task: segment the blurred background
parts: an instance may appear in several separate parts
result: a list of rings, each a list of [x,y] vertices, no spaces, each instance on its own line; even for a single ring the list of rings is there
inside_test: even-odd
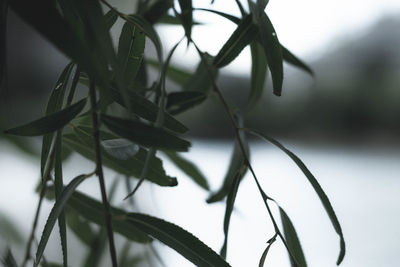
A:
[[[400,235],[399,225],[400,151],[399,135],[400,127],[400,1],[388,0],[316,1],[270,0],[267,10],[281,43],[310,65],[316,74],[314,78],[286,64],[283,93],[281,97],[274,96],[269,75],[263,97],[254,111],[246,115],[246,126],[258,129],[278,139],[303,160],[319,181],[330,199],[342,225],[347,243],[347,255],[342,266],[397,266]],[[51,89],[68,59],[11,12],[8,19],[7,45],[8,69],[7,81],[0,91],[0,129],[6,129],[42,116]],[[252,162],[265,190],[286,209],[297,229],[309,266],[334,266],[339,248],[339,242],[321,204],[300,170],[281,152],[266,143],[251,139]],[[39,175],[40,138],[12,138],[0,135],[0,252],[10,243],[18,259],[22,259],[24,246],[32,223],[38,197],[34,192]],[[224,203],[208,205],[204,202],[209,193],[197,187],[171,164],[164,162],[168,172],[178,177],[179,187],[166,189],[147,185],[135,195],[142,211],[167,219],[192,232],[217,252],[223,241],[223,227]],[[178,118],[191,128],[188,137],[194,144],[187,157],[195,161],[209,180],[212,190],[216,190],[221,184],[229,162],[234,136],[228,119],[217,99],[212,97],[204,103]],[[234,266],[256,266],[268,239],[272,236],[273,230],[251,176],[245,178],[239,190],[231,225],[227,259]],[[221,70],[218,82],[226,98],[241,108],[245,108],[250,86],[250,51],[246,48],[233,64]],[[194,19],[202,24],[193,28],[193,38],[202,50],[214,56],[235,29],[234,24],[213,14],[197,11]],[[172,64],[194,70],[199,60],[193,48],[181,45],[172,59]],[[176,26],[157,26],[166,53],[184,34],[183,29]],[[65,176],[67,180],[86,169],[90,170],[94,165],[76,154],[66,161]],[[270,266],[290,266],[283,245],[278,242],[273,245],[267,260]],[[159,244],[155,244],[167,266],[192,266],[186,260],[173,251]],[[212,7],[233,15],[240,15],[233,1],[216,0]],[[53,235],[45,256],[55,261],[61,258],[57,234]],[[70,235],[73,256],[72,267],[83,257],[79,242]],[[98,197],[99,191],[95,180],[82,184],[82,189]],[[112,3],[128,14],[136,3],[130,1]],[[44,207],[38,231],[40,233],[51,205],[49,201]],[[209,1],[193,1],[196,7],[210,8]],[[119,22],[112,30],[115,41],[123,23]],[[115,195],[115,205],[122,204],[123,192]],[[148,42],[148,57],[153,57],[151,43]],[[108,171],[109,183],[116,175]],[[156,261],[143,266],[158,266]],[[152,257],[152,251],[145,248],[148,254]],[[174,89],[175,84],[169,84],[169,89]]]

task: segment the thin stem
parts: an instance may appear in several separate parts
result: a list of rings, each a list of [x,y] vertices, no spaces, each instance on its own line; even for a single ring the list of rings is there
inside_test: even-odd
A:
[[[90,81],[89,91],[91,104],[91,108],[93,129],[93,136],[95,145],[94,147],[96,158],[96,173],[99,179],[99,183],[101,192],[102,200],[104,209],[105,223],[107,233],[109,242],[109,246],[111,257],[113,267],[118,267],[117,258],[114,240],[112,228],[111,215],[110,205],[107,199],[107,195],[106,190],[102,165],[101,151],[100,146],[99,127],[98,120],[96,98],[95,83],[92,78]]]
[[[255,173],[245,149],[242,139],[240,137],[240,132],[241,128],[237,124],[235,120],[231,110],[228,104],[223,96],[221,91],[215,82],[215,78],[212,73],[209,66],[206,61],[202,52],[197,46],[193,40],[191,40],[195,47],[198,53],[205,65],[210,79],[212,83],[213,90],[218,96],[224,108],[230,119],[232,126],[234,129],[235,136],[237,140],[246,165],[249,169],[255,182],[259,192],[261,195],[264,203],[268,212],[270,218],[273,224],[274,229],[277,235],[280,237],[292,259],[297,263],[295,258],[290,251],[286,241],[283,236],[278,226],[268,203],[268,199],[271,199],[263,190]]]

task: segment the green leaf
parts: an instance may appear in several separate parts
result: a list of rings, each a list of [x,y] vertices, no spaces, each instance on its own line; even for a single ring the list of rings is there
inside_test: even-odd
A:
[[[157,115],[159,111],[159,107],[155,104],[139,94],[129,90],[129,100],[131,104],[131,111],[135,114],[154,123],[157,119]],[[164,124],[163,126],[173,131],[180,133],[185,133],[188,129],[187,127],[177,120],[170,114],[164,111]],[[126,106],[121,95],[118,91],[112,88],[111,91],[111,95],[114,101],[123,106]]]
[[[231,21],[236,24],[238,24],[242,21],[241,19],[226,13],[215,10],[202,8],[196,8],[193,10],[203,11],[213,13],[218,15]]]
[[[2,0],[0,4],[0,88],[1,88],[3,80],[3,78],[6,74],[6,62],[7,56],[6,52],[7,48],[6,42],[7,22],[8,4],[8,0]]]
[[[93,241],[96,237],[96,235],[94,231],[88,222],[80,217],[77,212],[71,209],[67,209],[66,212],[67,216],[66,217],[66,222],[69,228],[82,243],[89,247],[90,247]]]
[[[212,85],[212,81],[208,72],[208,68],[211,69],[211,73],[214,78],[216,79],[218,74],[218,69],[214,66],[212,65],[213,59],[213,57],[206,53],[204,55],[205,60],[202,59],[196,69],[195,73],[193,73],[191,77],[185,84],[182,88],[183,91],[197,91],[201,92],[206,93],[210,91]]]
[[[67,88],[68,80],[71,74],[74,64],[71,62],[65,67],[57,81],[55,85],[48,101],[45,114],[49,115],[60,110],[61,110],[63,102],[66,89]],[[41,174],[43,177],[43,174],[48,157],[50,149],[54,134],[52,133],[44,134],[42,142],[41,161]]]
[[[77,212],[84,218],[92,222],[101,226],[104,226],[104,209],[102,203],[86,195],[79,192],[75,192],[69,200],[67,205],[71,208]],[[144,233],[136,226],[125,219],[126,214],[123,210],[111,207],[112,221],[113,231],[117,232],[130,240],[141,243],[147,243],[153,240]]]
[[[135,213],[130,213],[125,216],[124,220],[125,220],[134,225],[139,229],[157,239],[165,244],[175,250],[195,265],[201,267],[208,267],[215,266],[222,267],[230,265],[206,245],[190,233],[178,226],[155,217],[143,214]]]
[[[168,10],[173,6],[173,0],[157,0],[149,7],[145,10],[144,14],[144,18],[151,24],[153,24],[157,22],[163,17],[167,14]]]
[[[251,71],[251,89],[247,106],[250,109],[254,107],[255,105],[261,98],[265,83],[267,72],[267,61],[264,53],[263,48],[259,43],[253,42],[250,47],[251,49],[251,56],[252,60]]]
[[[57,202],[61,196],[63,188],[62,162],[62,130],[58,130],[55,142],[55,157],[54,174],[55,196]],[[58,217],[58,222],[60,238],[63,257],[63,266],[66,267],[68,266],[68,261],[67,240],[66,223],[65,214],[62,210]]]
[[[18,267],[18,266],[14,257],[10,249],[7,249],[7,250],[1,261],[4,265],[4,267]]]
[[[182,23],[180,19],[175,16],[170,15],[168,14],[164,14],[157,22],[157,23],[162,24],[177,25],[181,25]],[[193,21],[192,25],[201,25],[201,23]]]
[[[281,208],[279,208],[280,213],[284,232],[286,242],[291,253],[296,260],[296,263],[290,256],[291,265],[294,267],[298,266],[301,267],[307,267],[307,265],[303,251],[300,242],[293,224],[288,216],[285,211]]]
[[[104,16],[106,27],[108,30],[111,29],[113,25],[114,25],[118,18],[118,15],[116,11],[112,9],[110,9]]]
[[[154,29],[151,24],[142,17],[138,15],[127,15],[123,17],[128,22],[137,27],[148,36],[155,46],[157,54],[158,59],[161,64],[162,61],[162,57],[163,59],[162,52],[162,47],[160,39],[157,33]]]
[[[138,29],[130,24],[131,23],[126,22],[123,27],[120,35],[118,49],[118,61],[121,67],[125,80],[129,86],[133,85],[138,71],[140,67],[144,55],[145,41],[145,35]]]
[[[275,95],[279,96],[281,95],[283,79],[283,66],[282,51],[281,46],[274,28],[266,13],[258,9],[255,4],[249,1],[250,8],[252,11],[253,17],[255,22],[258,26],[258,37],[260,42],[264,49],[268,64],[271,74],[273,85],[273,90]]]
[[[287,62],[303,70],[308,73],[312,76],[314,76],[314,74],[311,68],[293,54],[286,48],[283,46],[281,46],[283,59]]]
[[[37,136],[47,134],[55,131],[63,127],[67,124],[79,114],[83,109],[86,103],[86,98],[60,111],[53,113],[42,118],[21,126],[7,130],[3,133],[22,136]]]
[[[268,241],[267,242],[268,244],[261,257],[259,263],[259,267],[263,267],[265,263],[266,258],[270,248],[272,245],[276,240],[277,234],[276,234]]]
[[[266,7],[269,1],[270,0],[257,0],[256,3],[259,10],[264,10]]]
[[[186,37],[188,38],[188,44],[191,38],[191,31],[193,23],[193,15],[192,0],[180,0],[178,1],[181,9],[181,15],[182,25],[184,28]]]
[[[167,78],[176,83],[182,85],[186,83],[190,78],[192,74],[188,72],[185,70],[181,69],[178,67],[169,65],[168,68],[166,75]],[[147,61],[148,65],[152,67],[158,69],[159,67],[159,63],[154,60],[148,59]]]
[[[224,45],[214,59],[213,65],[219,68],[223,67],[227,65],[232,62],[247,45],[253,41],[257,33],[257,27],[253,24],[252,15],[246,15],[231,36]]]
[[[345,243],[343,233],[339,222],[331,204],[327,196],[314,176],[308,169],[305,165],[296,155],[286,148],[280,143],[274,139],[256,130],[252,129],[245,129],[250,133],[259,137],[271,143],[287,154],[296,164],[301,170],[307,178],[310,183],[320,199],[327,213],[336,232],[340,238],[340,253],[337,262],[338,266],[342,261],[345,255]]]
[[[200,170],[198,168],[194,163],[182,157],[178,154],[173,152],[165,152],[165,153],[171,161],[187,175],[191,178],[193,179],[193,181],[206,190],[209,190],[209,185],[207,180]]]
[[[226,206],[224,218],[224,236],[225,236],[223,245],[221,249],[220,255],[225,259],[226,259],[227,250],[228,238],[228,234],[229,230],[230,220],[233,210],[235,201],[241,178],[246,170],[246,169],[245,165],[242,165],[242,166],[233,179],[227,198]]]
[[[239,145],[236,140],[234,147],[231,157],[230,164],[228,168],[227,172],[224,178],[223,183],[219,190],[214,193],[207,199],[207,203],[212,203],[220,201],[228,195],[231,190],[231,186],[237,173],[240,173],[240,180],[245,176],[246,172],[239,172],[245,162],[244,158]],[[247,142],[245,142],[245,136],[241,133],[241,138],[245,146],[246,151],[247,155],[249,150]]]
[[[103,114],[101,117],[101,121],[113,132],[140,145],[148,147],[153,147],[167,150],[180,151],[187,151],[190,146],[190,142],[186,141],[172,134],[161,128],[157,128],[143,123],[138,121],[128,120],[110,116]]]
[[[70,198],[77,187],[86,177],[86,175],[80,175],[76,177],[65,187],[60,196],[56,201],[50,213],[41,236],[37,251],[36,256],[34,267],[38,266],[51,233],[56,222],[59,216],[62,212],[66,203]]]
[[[173,115],[176,115],[194,107],[200,104],[205,100],[207,99],[207,94],[206,94],[202,92],[190,91],[186,91],[188,92],[175,92],[168,94],[167,99],[167,103],[166,107],[168,112]]]
[[[142,149],[132,157],[126,160],[122,160],[115,157],[106,152],[104,148],[101,148],[103,164],[107,167],[112,169],[117,172],[129,176],[139,177],[144,166],[145,161],[148,152],[146,150]],[[74,134],[67,134],[63,136],[63,143],[74,151],[75,151],[91,161],[95,161],[95,154],[93,150],[94,145],[92,135],[93,129],[91,128],[79,126],[74,128]],[[165,171],[162,165],[162,161],[158,158],[153,158],[151,167],[145,179],[161,186],[177,186],[177,178],[166,175]],[[111,135],[101,131],[100,136],[102,140],[109,139],[113,139],[118,138],[114,135]]]

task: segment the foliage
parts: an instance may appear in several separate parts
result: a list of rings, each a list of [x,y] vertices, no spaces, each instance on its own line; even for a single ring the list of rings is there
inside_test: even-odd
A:
[[[35,238],[37,222],[43,199],[54,193],[54,204],[44,228],[35,254],[34,265],[49,265],[43,257],[49,236],[58,221],[63,263],[56,266],[68,266],[67,226],[90,250],[85,266],[92,266],[103,252],[104,244],[108,239],[112,266],[138,262],[137,256],[128,255],[129,246],[124,247],[118,260],[114,240],[114,233],[122,235],[129,242],[145,244],[157,239],[175,250],[197,266],[230,266],[226,259],[230,219],[241,180],[250,171],[275,230],[260,260],[260,266],[264,265],[270,246],[278,239],[284,244],[288,252],[292,266],[306,266],[306,260],[293,224],[284,210],[264,192],[250,163],[250,150],[245,136],[250,133],[258,136],[275,145],[290,157],[303,172],[319,197],[340,239],[341,248],[337,264],[342,261],[345,253],[345,245],[340,225],[327,196],[313,175],[298,157],[274,139],[255,130],[246,129],[240,111],[226,100],[216,82],[219,69],[231,63],[245,47],[250,46],[252,55],[251,86],[246,112],[251,111],[264,91],[267,69],[271,72],[274,94],[280,96],[282,91],[283,71],[283,60],[311,74],[312,70],[280,43],[271,21],[265,11],[268,1],[248,1],[248,11],[239,2],[235,1],[242,13],[242,19],[216,10],[196,9],[191,0],[167,1],[138,1],[136,14],[124,14],[103,0],[43,0],[39,6],[33,1],[9,0],[2,2],[1,21],[6,21],[7,6],[51,42],[71,60],[60,76],[49,98],[45,116],[27,124],[4,131],[5,134],[21,136],[43,136],[41,160],[41,182],[39,188],[39,202],[22,267],[32,260],[32,243]],[[190,233],[178,226],[155,217],[139,213],[131,213],[110,205],[110,196],[105,187],[103,168],[107,167],[127,177],[137,179],[136,187],[132,190],[127,182],[127,189],[131,191],[127,197],[131,198],[144,181],[161,186],[177,186],[177,179],[167,175],[157,154],[161,152],[203,189],[209,190],[208,181],[195,164],[177,152],[189,151],[190,142],[182,135],[189,129],[173,116],[201,104],[212,95],[217,96],[231,121],[236,138],[230,165],[220,190],[210,195],[209,203],[226,200],[224,227],[225,240],[219,255]],[[193,12],[212,12],[237,24],[237,28],[215,57],[200,50],[192,38],[193,27],[198,24],[193,20]],[[96,168],[92,173],[79,175],[64,186],[62,171],[63,151],[71,150],[95,162]],[[188,46],[194,46],[201,59],[194,74],[169,64],[175,50],[185,38]],[[179,24],[183,27],[185,34],[164,59],[162,42],[154,28],[155,23]],[[102,202],[75,190],[82,181],[97,174],[101,190]],[[117,47],[113,46],[109,32],[117,20],[124,21]],[[144,54],[147,37],[156,47],[157,60],[147,59]],[[78,100],[74,100],[78,82],[88,88],[88,97]],[[281,231],[271,210],[271,203],[279,207],[283,227]],[[158,69],[159,75],[155,81],[149,84],[146,70],[149,66]],[[181,86],[181,91],[169,92],[166,88],[166,78]],[[17,266],[11,252],[7,251],[4,261],[7,266]],[[101,227],[99,235],[94,234],[93,223]],[[5,39],[2,35],[1,51],[3,56],[5,49]],[[2,56],[0,70],[4,69],[4,57]]]

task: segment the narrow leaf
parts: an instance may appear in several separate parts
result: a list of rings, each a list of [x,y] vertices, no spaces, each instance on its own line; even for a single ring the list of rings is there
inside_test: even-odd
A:
[[[194,10],[204,11],[216,14],[231,21],[236,24],[239,24],[241,21],[241,19],[226,13],[215,10],[202,8],[195,8]]]
[[[233,210],[235,201],[241,178],[246,169],[247,168],[243,165],[239,171],[238,171],[233,180],[227,198],[226,206],[224,218],[224,241],[220,254],[225,260],[226,258],[228,239],[228,234],[229,230],[230,220]]]
[[[112,9],[110,9],[104,16],[106,27],[108,30],[112,28],[113,24],[114,25],[118,18],[118,14]]]
[[[215,266],[222,267],[230,265],[206,245],[190,233],[178,226],[160,219],[148,215],[136,213],[128,213],[124,219],[146,233],[157,239],[178,252],[187,259],[197,266],[202,267],[208,267]]]
[[[144,166],[145,160],[147,157],[148,151],[141,149],[135,155],[126,160],[122,160],[115,157],[106,152],[104,148],[101,147],[103,163],[106,167],[110,168],[119,173],[129,176],[139,177]],[[74,151],[75,151],[91,161],[95,161],[95,155],[93,149],[93,140],[91,136],[92,128],[79,126],[74,128],[74,133],[65,135],[63,137],[63,143]],[[162,162],[159,158],[156,157],[152,159],[152,165],[145,179],[161,186],[177,186],[177,178],[166,175]],[[103,141],[109,134],[105,135],[101,130],[100,135]],[[109,139],[116,139],[116,135],[111,135]]]
[[[57,133],[55,144],[55,156],[54,175],[54,179],[55,191],[56,203],[60,198],[62,193],[63,187],[62,164],[62,148],[61,129]],[[58,217],[58,222],[60,238],[63,257],[63,266],[66,267],[68,266],[68,262],[67,239],[65,212],[62,209]]]
[[[78,192],[74,192],[73,196],[69,200],[67,205],[71,208],[77,212],[84,218],[92,222],[101,226],[104,226],[104,210],[102,203],[82,193]],[[117,232],[130,240],[135,241],[141,243],[147,243],[153,240],[144,233],[137,227],[125,219],[126,214],[123,210],[111,207],[113,231]]]
[[[266,7],[269,1],[270,0],[257,0],[256,3],[259,10],[264,10]]]
[[[168,67],[168,69],[166,75],[167,78],[176,83],[182,85],[186,83],[190,78],[192,74],[188,72],[187,71],[175,66],[171,66],[171,63]],[[149,66],[153,67],[158,69],[159,67],[158,62],[154,61],[155,60],[148,59],[147,62]]]
[[[126,22],[123,27],[120,35],[118,47],[118,61],[121,67],[123,74],[125,80],[129,86],[133,85],[138,71],[140,67],[144,55],[145,41],[145,35],[138,29],[131,24]]]
[[[14,257],[10,249],[7,249],[7,250],[1,261],[4,265],[4,267],[18,267],[18,266]]]
[[[156,122],[158,111],[159,113],[159,107],[155,104],[139,94],[131,91],[129,93],[129,100],[131,104],[131,111],[135,114],[143,118],[152,122]],[[180,133],[185,133],[188,129],[187,127],[177,120],[170,114],[164,111],[164,124],[163,126],[171,130]],[[121,95],[117,90],[111,89],[111,95],[115,102],[125,107],[125,104]]]
[[[253,42],[250,47],[251,49],[251,56],[252,60],[251,71],[251,89],[247,106],[250,109],[254,107],[258,100],[260,100],[262,95],[265,83],[267,72],[267,63],[263,48],[259,43]]]
[[[241,22],[231,36],[224,45],[214,59],[213,65],[219,68],[223,67],[227,65],[235,59],[244,48],[246,46],[253,41],[257,33],[257,27],[253,24],[252,15],[247,15]]]
[[[10,134],[22,136],[37,136],[47,134],[55,131],[63,127],[67,124],[79,114],[83,109],[86,103],[86,98],[60,111],[53,113],[42,118],[21,126],[4,131],[6,134]]]
[[[340,253],[337,262],[338,266],[342,261],[344,257],[345,253],[345,243],[343,233],[339,222],[331,204],[327,196],[314,176],[308,169],[305,165],[296,155],[286,148],[280,143],[274,139],[256,130],[248,129],[247,131],[271,143],[287,154],[296,164],[301,170],[307,178],[310,183],[314,189],[321,201],[327,213],[336,232],[340,238]]]
[[[293,261],[292,257],[290,257],[290,259],[292,267],[297,267],[295,266],[303,267],[307,267],[307,265],[303,251],[300,242],[293,224],[288,216],[285,211],[281,208],[279,208],[280,213],[284,232],[286,242],[290,251],[291,251],[291,255],[293,255],[296,260],[296,262]]]
[[[169,113],[173,115],[176,115],[194,107],[200,104],[205,100],[207,99],[207,94],[200,92],[193,91],[190,91],[186,92],[175,92],[168,94],[167,99],[167,103],[166,108]]]
[[[87,220],[82,219],[78,214],[77,212],[71,209],[67,209],[66,212],[67,213],[66,220],[68,227],[76,236],[82,243],[89,247],[90,247],[93,241],[96,237],[96,235],[94,231],[90,225]]]
[[[178,151],[187,151],[190,146],[190,142],[182,139],[172,134],[161,128],[157,128],[143,123],[138,121],[128,120],[110,116],[102,114],[101,118],[102,122],[112,131],[117,134],[134,142],[147,147],[152,147],[169,150]]]
[[[204,56],[205,60],[202,59],[199,64],[196,70],[182,88],[183,91],[197,91],[206,93],[210,91],[212,83],[208,71],[209,68],[211,71],[212,76],[216,79],[218,74],[218,69],[214,66],[212,65],[213,59],[214,61],[213,57],[206,53]]]
[[[187,175],[191,178],[193,179],[193,181],[206,190],[209,190],[209,185],[207,180],[200,170],[198,168],[194,163],[182,157],[178,154],[173,152],[165,152],[165,153],[171,161]]]
[[[144,17],[150,24],[154,24],[160,20],[168,11],[173,5],[173,0],[157,0],[150,6],[146,9],[144,13]]]
[[[38,266],[51,233],[56,222],[60,214],[61,214],[66,203],[70,198],[77,187],[83,180],[87,175],[80,175],[76,177],[65,187],[60,196],[55,203],[51,211],[47,220],[42,234],[40,240],[36,254],[36,257],[34,267]]]
[[[182,24],[184,28],[186,37],[187,37],[188,41],[188,43],[191,38],[191,31],[193,23],[193,19],[192,0],[180,0],[178,1],[181,9],[181,15]]]
[[[277,234],[276,234],[267,242],[268,244],[261,257],[260,256],[259,267],[263,267],[265,263],[266,258],[270,248],[272,245],[276,240]]]
[[[65,93],[70,75],[72,71],[74,64],[70,62],[64,69],[61,74],[56,83],[50,96],[46,109],[46,115],[49,115],[60,110],[62,107],[63,102]],[[54,134],[50,133],[43,136],[42,144],[41,159],[41,174],[43,174],[49,153],[52,141]]]
[[[314,76],[314,74],[311,68],[293,54],[286,48],[283,46],[281,46],[283,59],[287,62],[303,70],[308,73],[312,76]]]

